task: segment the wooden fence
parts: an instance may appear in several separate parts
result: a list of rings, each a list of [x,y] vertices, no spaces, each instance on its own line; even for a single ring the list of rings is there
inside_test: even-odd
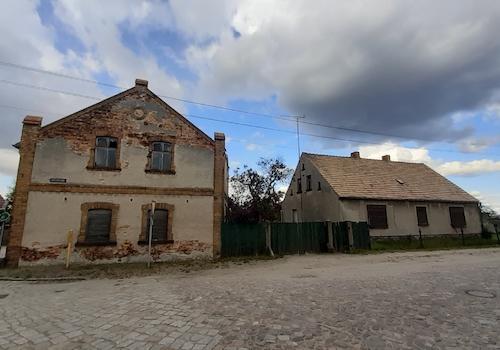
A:
[[[224,223],[222,227],[221,240],[221,253],[222,257],[261,255],[273,253],[279,255],[291,254],[320,253],[331,251],[347,252],[351,249],[370,249],[370,239],[368,225],[364,222],[340,222],[336,223],[326,222],[307,222],[305,223],[268,223],[246,224]]]

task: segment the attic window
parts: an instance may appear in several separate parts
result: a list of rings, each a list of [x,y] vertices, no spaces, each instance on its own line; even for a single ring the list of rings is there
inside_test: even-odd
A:
[[[302,171],[306,170],[305,169],[305,165],[303,163],[302,165]]]
[[[398,178],[395,179],[399,184],[403,185],[406,183],[404,181]]]

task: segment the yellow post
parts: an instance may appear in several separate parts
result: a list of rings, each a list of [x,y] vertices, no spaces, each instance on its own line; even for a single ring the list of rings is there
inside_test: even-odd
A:
[[[69,268],[70,262],[70,258],[72,246],[73,234],[73,230],[69,230],[68,232],[67,239],[67,244],[66,263],[66,268]]]

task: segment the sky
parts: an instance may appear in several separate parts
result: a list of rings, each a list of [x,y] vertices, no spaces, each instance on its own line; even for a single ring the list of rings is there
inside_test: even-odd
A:
[[[394,160],[426,163],[500,213],[500,43],[500,1],[472,0],[411,1],[399,0],[362,1],[213,0],[145,1],[133,0],[39,1],[5,0],[0,3],[0,117],[0,194],[5,194],[14,182],[19,154],[11,145],[19,141],[22,120],[25,115],[41,115],[46,124],[132,86],[136,77],[149,80],[149,88],[211,136],[217,131],[226,133],[230,169],[247,164],[253,167],[260,157],[282,157],[290,167],[295,167],[298,157],[295,116],[300,116],[300,150],[306,152],[345,156],[356,150],[365,158],[378,158],[387,153]],[[183,102],[179,99],[221,106],[230,110]]]

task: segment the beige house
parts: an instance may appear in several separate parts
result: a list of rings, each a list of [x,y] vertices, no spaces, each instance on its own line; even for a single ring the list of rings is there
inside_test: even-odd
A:
[[[360,158],[359,152],[353,152],[350,157],[341,157],[303,153],[282,205],[283,222],[334,221],[368,222],[371,236],[385,236],[418,235],[420,229],[423,235],[459,234],[463,228],[464,234],[481,234],[481,220],[478,200],[424,164],[398,162],[392,161],[388,155],[379,160],[365,159]]]
[[[155,201],[152,249],[154,260],[218,256],[220,249],[220,228],[224,213],[227,188],[227,163],[224,134],[216,133],[213,140],[148,89],[148,81],[137,79],[134,87],[66,117],[42,127],[42,118],[29,116],[24,119],[21,140],[18,145],[20,157],[13,212],[13,219],[7,251],[7,261],[10,265],[42,263],[63,263],[70,231],[73,244],[71,258],[72,262],[88,262],[141,261],[147,258],[148,229],[152,205]]]

